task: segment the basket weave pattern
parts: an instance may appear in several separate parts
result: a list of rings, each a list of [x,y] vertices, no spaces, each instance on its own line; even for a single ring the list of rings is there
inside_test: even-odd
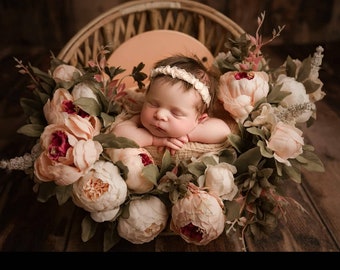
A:
[[[110,45],[114,50],[124,42],[134,36],[147,31],[162,29],[173,30],[188,34],[198,40],[209,49],[214,56],[219,52],[223,50],[223,45],[227,37],[234,37],[239,35],[244,32],[242,28],[226,16],[214,9],[198,2],[186,0],[160,1],[145,0],[143,1],[131,1],[114,8],[101,15],[82,28],[66,45],[59,54],[58,58],[72,65],[78,65],[86,66],[89,60],[94,59],[97,54],[100,47],[106,45]]]

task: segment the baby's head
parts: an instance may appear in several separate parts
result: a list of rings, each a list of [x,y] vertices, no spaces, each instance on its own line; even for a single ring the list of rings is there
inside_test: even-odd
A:
[[[195,58],[181,55],[174,55],[159,61],[155,65],[152,71],[151,70],[149,90],[155,80],[162,80],[162,82],[172,85],[177,83],[181,83],[183,88],[185,91],[194,90],[200,94],[201,100],[197,106],[197,110],[198,114],[203,114],[204,112],[208,112],[215,97],[215,90],[217,86],[217,80],[215,75],[207,69],[201,61]]]

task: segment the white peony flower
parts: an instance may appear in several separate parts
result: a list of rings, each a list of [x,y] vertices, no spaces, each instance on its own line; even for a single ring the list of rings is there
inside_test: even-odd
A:
[[[172,208],[172,216],[170,225],[170,229],[183,238],[186,242],[198,245],[205,245],[220,236],[224,229],[226,217],[222,208],[222,202],[218,200],[218,198],[200,189],[192,183],[189,183],[188,188],[188,192],[185,197],[175,202]]]
[[[213,192],[223,200],[227,200],[232,201],[238,191],[237,185],[234,182],[234,175],[237,171],[236,167],[230,164],[226,163],[220,163],[216,165],[208,165],[204,175],[205,179],[205,186],[209,188],[209,193]]]
[[[118,222],[117,229],[119,235],[123,238],[135,244],[141,244],[152,241],[166,226],[168,218],[168,214],[167,209],[163,202],[157,197],[153,196],[149,196],[147,197],[142,197],[138,199],[132,200],[129,205],[129,214],[128,218],[121,216],[118,218]]]
[[[127,187],[125,181],[121,176],[118,167],[108,161],[98,160],[87,174],[86,174],[73,184],[73,200],[76,205],[91,213],[91,216],[95,221],[100,222],[112,220],[118,212],[120,206],[125,200],[127,196]]]

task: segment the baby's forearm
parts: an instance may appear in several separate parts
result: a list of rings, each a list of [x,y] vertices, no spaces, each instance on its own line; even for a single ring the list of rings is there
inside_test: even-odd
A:
[[[123,126],[117,126],[113,131],[114,134],[118,137],[125,137],[135,142],[141,147],[149,146],[153,144],[153,137],[149,132],[142,128],[137,128],[129,126],[121,125]]]
[[[210,118],[209,120],[205,122],[198,125],[193,131],[188,134],[189,140],[189,141],[193,142],[208,143],[212,144],[215,143],[220,143],[224,142],[227,138],[227,136],[231,131],[229,127],[223,120],[214,118]]]

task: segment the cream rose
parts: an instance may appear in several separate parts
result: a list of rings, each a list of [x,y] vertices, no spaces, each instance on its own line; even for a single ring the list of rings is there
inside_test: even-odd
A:
[[[226,218],[223,211],[221,202],[217,197],[210,194],[205,191],[201,190],[193,184],[189,182],[188,192],[184,198],[180,199],[173,204],[171,218],[170,229],[180,236],[188,243],[192,243],[198,245],[205,245],[220,236],[224,229]]]
[[[315,109],[315,105],[312,103],[310,103],[309,95],[306,92],[306,90],[304,86],[301,82],[296,81],[294,77],[289,77],[283,74],[280,74],[276,82],[278,84],[282,84],[281,91],[285,91],[290,92],[290,95],[286,96],[280,103],[283,107],[289,107],[289,106],[301,104],[308,103],[314,108],[311,109]],[[308,121],[308,120],[311,116],[313,112],[312,110],[307,110],[295,119],[297,123],[302,123]]]
[[[230,113],[236,121],[243,123],[253,109],[256,102],[260,100],[261,98],[266,97],[269,91],[269,75],[265,72],[242,72],[232,71],[224,74],[220,77],[219,86],[219,90],[217,96],[218,98],[223,104],[224,109]]]
[[[146,196],[136,199],[132,200],[129,204],[129,216],[126,218],[122,216],[118,217],[117,233],[123,238],[135,244],[141,244],[152,241],[166,227],[168,218],[168,212],[166,207],[162,201],[158,197],[152,196]]]
[[[72,90],[72,95],[74,99],[75,100],[76,100],[82,97],[90,98],[94,99],[98,104],[99,102],[97,97],[91,88],[85,83],[82,82],[75,85]]]
[[[208,187],[209,192],[217,195],[223,200],[227,200],[232,201],[238,191],[238,189],[234,182],[234,175],[237,171],[236,167],[230,164],[226,163],[220,163],[216,165],[208,165],[205,171],[204,178],[205,176],[205,187]]]
[[[276,160],[289,166],[291,165],[288,159],[293,159],[300,155],[303,151],[302,146],[304,145],[304,141],[302,135],[302,131],[296,127],[286,124],[282,122],[278,122],[274,128],[268,142],[267,143],[267,147],[274,151],[274,157]]]
[[[125,180],[129,190],[132,193],[140,194],[145,193],[153,189],[154,185],[152,182],[147,179],[142,175],[142,171],[144,167],[150,164],[154,164],[154,160],[149,152],[143,148],[125,148],[117,149],[111,148],[105,150],[105,151],[113,162],[121,161],[129,170],[127,176]]]
[[[127,187],[125,181],[121,176],[118,167],[111,162],[107,161],[97,160],[90,170],[76,182],[73,185],[73,200],[76,205],[91,213],[91,216],[95,221],[100,222],[109,221],[113,219],[118,212],[121,204],[123,204],[127,196]]]
[[[61,81],[68,82],[74,80],[75,76],[79,76],[82,75],[81,71],[75,67],[71,65],[62,64],[58,66],[57,66],[53,72],[52,75],[53,79],[57,82],[63,82]]]

